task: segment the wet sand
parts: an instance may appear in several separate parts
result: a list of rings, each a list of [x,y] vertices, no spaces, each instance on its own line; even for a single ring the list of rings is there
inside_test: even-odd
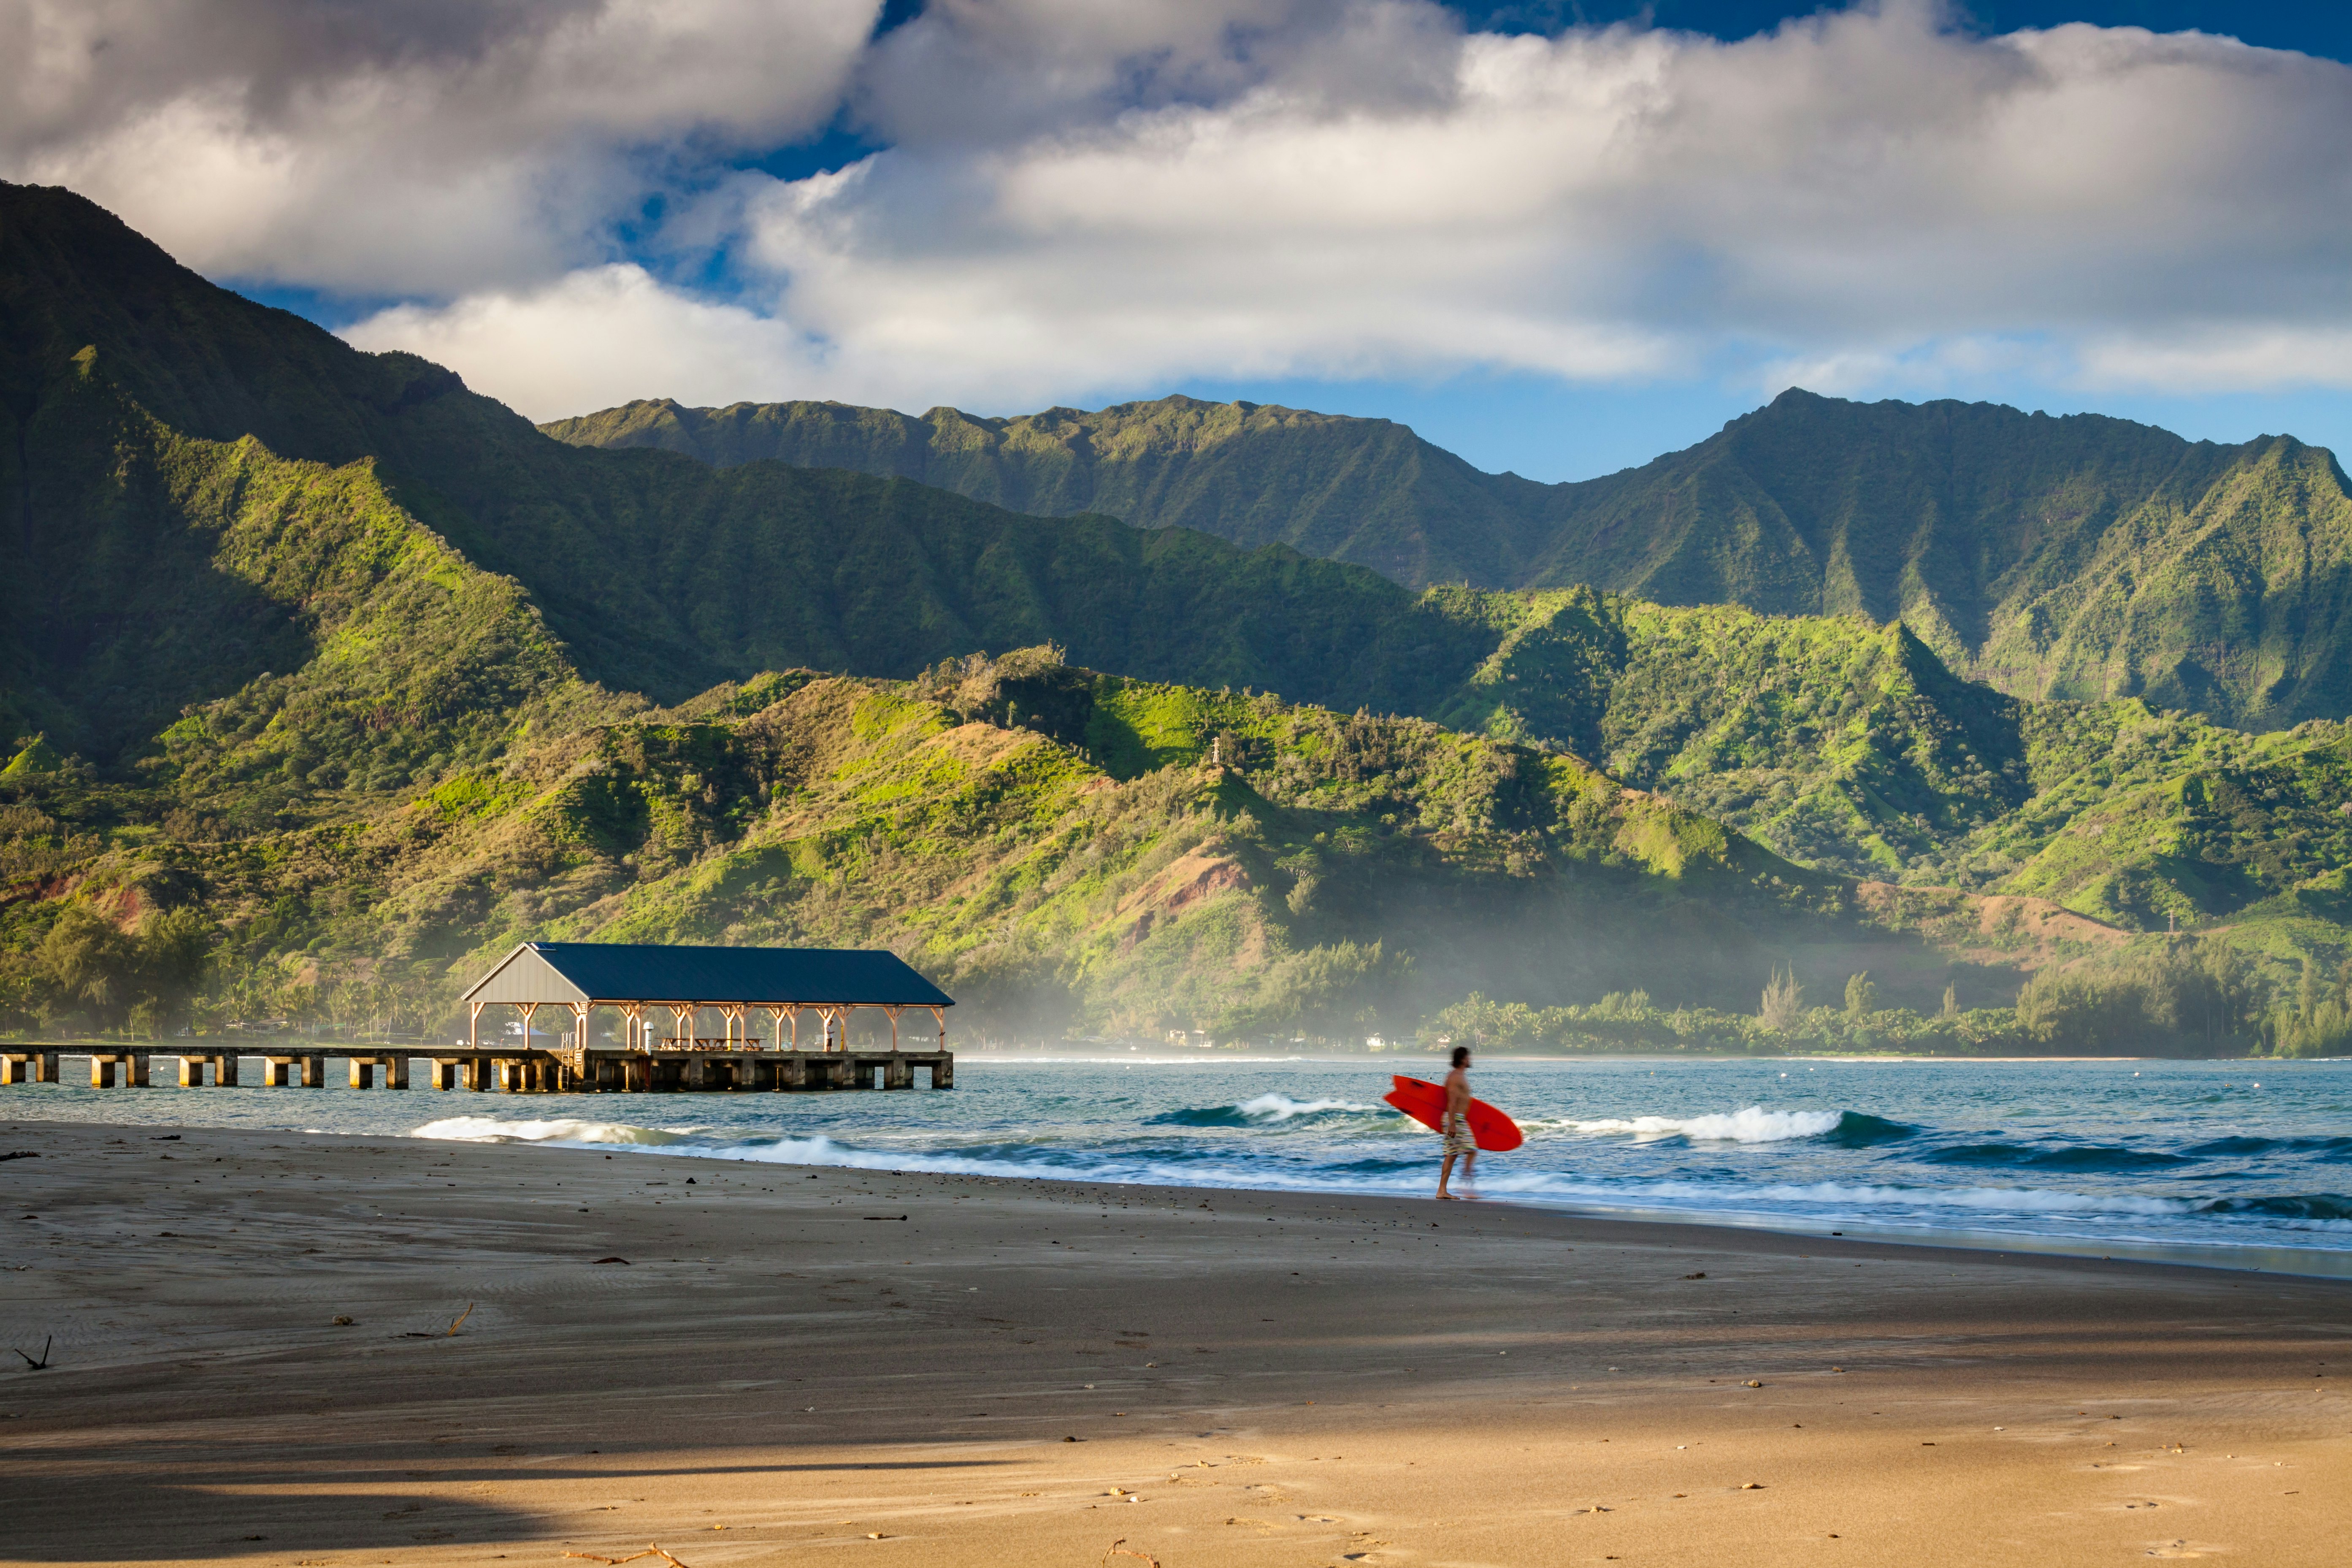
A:
[[[1169,1568],[1245,1565],[2101,1563],[2208,1556],[2262,1565],[2340,1563],[2352,1527],[2352,1293],[2343,1282],[1589,1219],[1501,1206],[898,1175],[390,1139],[0,1122],[0,1562],[301,1564],[565,1563],[564,1552],[620,1557],[656,1542],[685,1564],[1098,1565],[1116,1541]],[[13,1355],[54,1336],[48,1370]]]

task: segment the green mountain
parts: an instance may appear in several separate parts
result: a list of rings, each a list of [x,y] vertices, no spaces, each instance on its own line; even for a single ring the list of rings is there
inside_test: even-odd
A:
[[[1139,527],[1187,526],[1255,547],[1274,543],[1369,567],[1412,587],[1454,581],[1496,589],[1591,584],[1668,605],[1732,604],[1781,616],[1856,614],[1905,623],[1958,672],[2018,696],[2089,700],[2134,696],[2231,721],[2270,725],[2352,713],[2352,499],[2332,454],[2283,437],[2223,447],[2100,416],[2047,416],[1990,405],[1843,402],[1793,390],[1696,446],[1601,479],[1553,486],[1479,472],[1393,423],[1182,398],[993,420],[938,408],[921,417],[812,402],[690,410],[667,401],[637,403],[544,427],[578,445],[676,450],[720,467],[772,458],[896,474],[1034,512],[1111,514]]]
[[[1495,650],[1433,716],[1457,729],[1575,751],[1629,785],[1658,792],[1810,867],[1864,879],[2037,897],[2124,930],[2352,916],[2342,879],[2352,854],[2352,726],[2321,720],[2259,737],[2137,700],[2028,702],[1957,678],[1900,622],[1880,627],[1863,617],[1768,617],[1731,606],[1671,607],[1577,590],[1518,595],[1436,591],[1424,602],[1504,628]],[[2332,956],[2341,938],[2318,938]]]
[[[482,952],[527,933],[887,943],[940,971],[988,1027],[1352,1037],[1456,1016],[1502,1037],[1756,1048],[1911,1040],[1965,1049],[2095,1044],[2126,1016],[2169,1041],[2328,1042],[2345,942],[2346,741],[2333,723],[2257,738],[2132,700],[2029,701],[1962,679],[1903,623],[1664,605],[1591,589],[1412,591],[1360,566],[1178,528],[1022,514],[905,478],[557,441],[420,359],[360,353],[309,324],[213,287],[68,192],[0,185],[0,1018],[114,1026],[320,1013],[433,1023]],[[1900,1014],[1855,1004],[1760,1024],[1756,994],[1777,968],[1822,997],[1867,969]],[[2251,962],[2295,1010],[2266,1023]]]
[[[64,191],[0,185],[0,529],[23,568],[8,574],[0,660],[10,733],[46,728],[54,742],[110,759],[200,703],[220,700],[315,651],[319,631],[223,569],[224,512],[246,502],[238,485],[203,486],[180,470],[190,454],[246,443],[257,460],[310,465],[297,488],[388,509],[483,572],[519,585],[576,673],[592,683],[672,702],[722,680],[794,665],[907,676],[946,656],[1055,640],[1084,660],[1145,677],[1283,688],[1331,701],[1354,691],[1349,673],[1412,600],[1376,574],[1275,546],[1248,552],[1185,530],[1139,532],[1105,519],[1040,521],[903,481],[763,462],[720,471],[661,451],[592,451],[551,439],[444,370],[404,354],[362,354],[311,324],[211,286],[90,204]]]
[[[221,926],[217,974],[195,1017],[401,1016],[438,1024],[459,979],[520,936],[889,945],[920,963],[971,1005],[960,1025],[1001,1033],[1206,1031],[1221,1038],[1402,1033],[1473,991],[1556,1007],[1641,989],[1680,1009],[1746,1014],[1764,977],[1785,966],[1825,995],[1866,969],[1893,1003],[1931,1011],[1947,984],[1989,1005],[2015,993],[2021,966],[2112,948],[2120,936],[2036,904],[2032,921],[1988,933],[1972,901],[1938,893],[1862,899],[1846,879],[1804,872],[1737,835],[1563,756],[1402,721],[1098,675],[1035,651],[947,664],[907,683],[793,672],[715,689],[679,709],[582,724],[332,820],[220,837],[144,826],[154,801],[136,786],[68,775],[12,792],[16,865],[52,844],[71,896],[0,908],[0,930],[16,938],[19,994],[39,997],[47,932],[76,905],[125,913],[191,899]],[[116,994],[117,1012],[139,993],[135,972]]]

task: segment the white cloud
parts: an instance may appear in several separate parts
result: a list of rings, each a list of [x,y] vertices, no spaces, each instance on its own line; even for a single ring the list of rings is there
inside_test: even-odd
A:
[[[719,152],[773,146],[829,121],[872,26],[879,0],[422,0],[322,6],[310,0],[0,0],[0,175],[68,185],[104,204],[200,270],[356,292],[446,294],[537,279],[610,252],[614,226]]]
[[[541,421],[638,399],[668,396],[691,405],[725,404],[773,388],[773,396],[793,395],[832,373],[822,353],[783,324],[738,306],[691,300],[664,288],[641,268],[625,263],[579,270],[540,288],[473,296],[445,308],[399,307],[376,315],[344,334],[363,350],[404,349],[458,370],[476,389],[488,392],[533,419]]]
[[[2077,378],[2082,385],[2098,390],[2147,389],[2166,393],[2205,394],[2273,390],[2289,387],[2352,387],[2352,325],[2330,323],[2302,328],[2260,324],[2095,339],[2082,346]]]
[[[1426,0],[939,0],[916,22],[862,46],[871,0],[714,12],[545,1],[482,12],[426,10],[398,45],[336,37],[288,47],[285,65],[191,43],[175,75],[161,45],[27,97],[0,134],[117,190],[200,267],[454,299],[375,317],[354,339],[418,348],[542,417],[632,395],[789,397],[1011,408],[1193,378],[1429,376],[1475,366],[1598,381],[1702,375],[1917,393],[2009,375],[2185,391],[2347,379],[2336,345],[2352,339],[2342,259],[2352,248],[2352,68],[2208,37],[2074,26],[1988,39],[1948,29],[1928,0],[1817,16],[1739,43],[1633,27],[1516,37],[1472,35]],[[791,136],[844,102],[884,151],[840,173],[796,182],[713,172],[708,147]],[[629,257],[658,270],[683,247],[713,246],[730,281],[713,302],[610,264],[609,226],[656,191],[669,215]]]

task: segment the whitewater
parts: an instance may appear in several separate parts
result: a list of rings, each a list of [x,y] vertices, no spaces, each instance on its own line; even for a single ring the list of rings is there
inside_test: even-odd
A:
[[[2352,1062],[1612,1060],[1482,1062],[1475,1091],[1517,1118],[1528,1136],[1521,1151],[1481,1161],[1480,1189],[1487,1198],[1601,1214],[2329,1274],[2352,1271]],[[68,1084],[12,1087],[0,1099],[9,1118],[246,1127],[522,1143],[655,1159],[711,1159],[1101,1182],[1410,1195],[1433,1187],[1436,1139],[1380,1102],[1393,1072],[1440,1077],[1434,1059],[1111,1056],[1014,1058],[961,1054],[953,1092],[506,1096],[276,1089],[94,1090]]]

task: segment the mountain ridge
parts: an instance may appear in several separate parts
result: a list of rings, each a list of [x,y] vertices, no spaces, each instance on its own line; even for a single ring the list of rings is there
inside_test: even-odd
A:
[[[760,459],[719,469],[680,454],[567,446],[421,360],[361,353],[209,285],[70,194],[0,185],[0,1015],[152,1029],[172,1017],[437,1016],[481,948],[526,934],[889,944],[940,969],[998,1016],[1092,1028],[1395,1029],[1447,1015],[1470,986],[1683,1048],[1780,1049],[1790,1040],[1742,1011],[1772,968],[1795,964],[1817,988],[1869,967],[1916,1014],[1809,1013],[1806,1041],[1933,1040],[1964,1049],[2107,1038],[2127,1016],[2183,1042],[2181,996],[2216,994],[2201,1040],[2284,1041],[2245,966],[2301,976],[2296,1047],[2331,1039],[2325,970],[2351,948],[2352,736],[2332,722],[2254,737],[2129,700],[2032,702],[1960,679],[1906,623],[1663,605],[1590,589],[1411,591],[1362,567],[1189,530],[1021,514],[911,480]],[[181,989],[194,937],[214,966],[201,998]],[[2162,936],[2176,914],[2228,938]]]
[[[2282,436],[2226,447],[2099,415],[2047,416],[1990,404],[1852,404],[1792,389],[1693,447],[1610,476],[1554,486],[1480,471],[1393,423],[1184,397],[994,419],[939,408],[919,417],[835,404],[740,404],[704,410],[655,399],[545,426],[550,435],[582,445],[662,447],[721,466],[769,458],[885,471],[1043,512],[1107,512],[1138,527],[1187,526],[1253,546],[1274,542],[1371,568],[1412,588],[1453,581],[1492,589],[1593,585],[1675,605],[1729,603],[1780,616],[1857,612],[1906,622],[1958,672],[2024,698],[2139,697],[2259,727],[2352,713],[2352,490],[2332,453]]]

